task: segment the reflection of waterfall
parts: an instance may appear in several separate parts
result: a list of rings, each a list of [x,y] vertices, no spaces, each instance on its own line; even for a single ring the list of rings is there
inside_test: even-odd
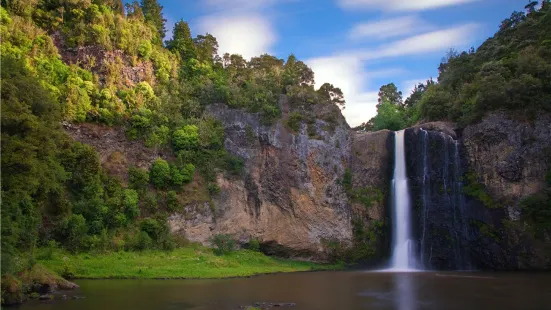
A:
[[[396,273],[393,278],[394,282],[394,293],[395,309],[400,310],[411,310],[416,309],[417,297],[414,288],[415,284],[412,278],[412,274],[404,273]]]
[[[395,161],[394,176],[392,182],[392,203],[393,215],[392,219],[393,227],[393,249],[391,263],[391,269],[396,270],[408,270],[415,269],[416,265],[414,246],[412,239],[410,211],[410,199],[408,185],[408,180],[406,174],[405,146],[404,139],[404,130],[395,133]]]

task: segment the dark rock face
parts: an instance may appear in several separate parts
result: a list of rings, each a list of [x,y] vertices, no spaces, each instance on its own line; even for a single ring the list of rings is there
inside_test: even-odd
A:
[[[529,123],[512,119],[503,113],[493,113],[477,124],[469,126],[460,132],[455,125],[440,122],[425,124],[406,130],[406,165],[415,217],[415,236],[418,241],[417,248],[421,262],[427,269],[519,269],[530,268],[541,269],[550,267],[550,248],[534,238],[523,219],[519,203],[523,198],[535,193],[544,186],[544,177],[551,165],[551,115],[542,115],[535,122]]]
[[[468,220],[474,216],[469,202],[462,191],[463,185],[462,176],[463,172],[460,151],[460,142],[443,132],[437,131],[427,131],[421,128],[407,129],[405,133],[406,149],[406,163],[413,209],[415,215],[415,235],[418,243],[416,248],[419,252],[420,263],[427,269],[471,269],[471,256],[469,252],[469,243],[476,237],[468,227]]]

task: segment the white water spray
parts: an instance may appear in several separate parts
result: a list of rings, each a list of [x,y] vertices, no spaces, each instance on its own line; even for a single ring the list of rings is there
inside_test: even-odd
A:
[[[406,171],[405,149],[404,136],[405,130],[395,132],[395,165],[394,174],[392,182],[392,190],[393,232],[392,249],[393,247],[390,269],[392,271],[415,271],[416,265],[414,250],[414,243],[412,239],[410,209],[410,198],[408,188],[408,183]]]

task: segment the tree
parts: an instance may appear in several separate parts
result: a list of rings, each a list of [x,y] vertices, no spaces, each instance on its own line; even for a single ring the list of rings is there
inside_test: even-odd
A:
[[[295,56],[291,54],[286,61],[284,66],[284,70],[283,85],[285,86],[289,85],[310,86],[314,86],[314,72],[305,64],[301,61],[298,61]]]
[[[197,55],[194,42],[191,36],[191,32],[188,23],[180,19],[175,25],[173,31],[173,36],[172,40],[167,41],[166,44],[167,48],[172,51],[179,54],[184,61],[189,61],[190,59],[197,58]]]
[[[150,175],[149,179],[154,186],[158,188],[165,188],[170,183],[171,177],[170,164],[169,166],[168,162],[162,159],[157,159],[152,165],[150,171]]]
[[[538,3],[538,1],[531,1],[529,0],[528,4],[524,7],[527,10],[528,14],[532,14],[531,13],[535,12],[535,8]]]
[[[143,12],[143,11],[140,5],[137,1],[133,1],[132,3],[126,3],[125,5],[127,18],[131,19],[135,19],[143,21],[145,18]]]
[[[318,89],[317,93],[323,98],[335,104],[343,109],[345,105],[345,101],[343,93],[340,88],[335,87],[331,84],[329,83],[325,83]]]
[[[212,64],[217,56],[218,50],[218,43],[215,37],[208,33],[205,35],[198,35],[193,41],[195,48],[197,52],[197,59],[202,62],[206,62]]]
[[[152,24],[156,29],[159,35],[158,42],[155,43],[161,44],[165,36],[166,32],[165,24],[167,20],[163,18],[162,11],[163,7],[155,0],[141,0],[141,7],[146,21]]]
[[[379,96],[378,100],[377,109],[385,101],[389,103],[397,106],[401,106],[403,105],[402,98],[402,92],[398,90],[395,84],[393,83],[388,83],[390,84],[383,85],[380,89],[378,95]]]
[[[426,81],[426,84],[422,83],[418,83],[414,88],[412,92],[408,98],[404,101],[404,107],[409,108],[414,107],[418,103],[429,86],[434,84],[434,82],[431,77],[430,79]]]

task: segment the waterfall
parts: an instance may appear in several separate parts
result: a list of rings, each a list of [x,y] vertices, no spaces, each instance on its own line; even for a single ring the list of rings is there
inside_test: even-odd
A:
[[[419,128],[409,132],[408,154],[412,155],[407,164],[411,166],[410,184],[412,189],[410,201],[418,207],[413,216],[416,227],[415,246],[418,251],[417,269],[445,269],[466,270],[471,268],[468,252],[469,233],[468,224],[467,207],[463,190],[463,173],[460,154],[460,143],[452,137],[444,133],[435,131],[429,131]]]
[[[400,271],[410,271],[416,269],[416,263],[414,247],[414,243],[412,237],[411,222],[410,197],[408,187],[408,181],[406,173],[405,144],[404,137],[406,131],[402,130],[395,133],[395,161],[394,174],[392,182],[392,192],[393,230],[392,247],[391,270]]]

